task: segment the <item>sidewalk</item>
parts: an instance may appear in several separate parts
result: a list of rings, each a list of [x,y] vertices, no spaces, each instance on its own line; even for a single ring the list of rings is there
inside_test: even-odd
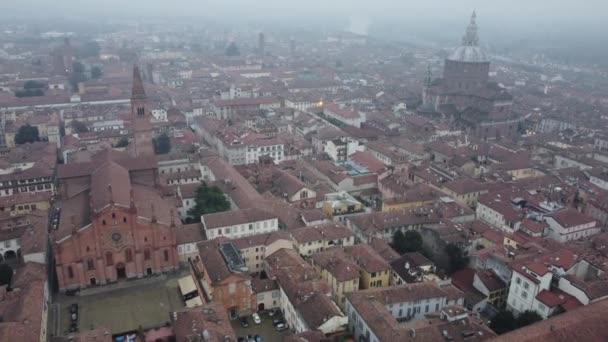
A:
[[[116,283],[98,286],[96,287],[83,289],[79,292],[79,296],[88,296],[117,290],[124,289],[163,282],[167,280],[167,274],[162,274],[156,276],[148,277],[132,280],[126,280],[120,281]]]

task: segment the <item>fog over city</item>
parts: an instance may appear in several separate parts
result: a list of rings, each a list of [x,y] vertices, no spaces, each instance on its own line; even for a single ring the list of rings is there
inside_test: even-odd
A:
[[[226,16],[225,20],[279,19],[284,18],[295,19],[298,23],[317,18],[344,18],[357,17],[372,23],[382,21],[400,22],[409,27],[419,26],[425,29],[451,27],[461,23],[458,19],[476,9],[480,16],[480,25],[491,31],[513,31],[518,33],[559,32],[560,28],[576,29],[582,33],[588,33],[607,28],[608,24],[599,14],[608,11],[608,3],[601,0],[572,1],[558,0],[538,0],[532,1],[520,0],[504,1],[462,0],[455,1],[435,0],[420,1],[408,0],[335,0],[331,1],[319,0],[302,1],[296,0],[232,0],[220,1],[176,0],[172,1],[156,0],[133,0],[129,1],[113,0],[63,0],[59,1],[39,0],[3,0],[0,7],[5,15],[16,14],[29,14],[35,16],[69,15],[102,16],[116,15],[137,17],[148,16],[171,16],[210,17],[218,15]]]
[[[0,0],[0,342],[447,342],[571,342],[608,341],[608,19],[608,0]]]

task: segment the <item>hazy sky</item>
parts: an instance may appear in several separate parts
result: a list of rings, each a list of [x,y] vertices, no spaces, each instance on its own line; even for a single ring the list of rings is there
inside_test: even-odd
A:
[[[373,16],[383,16],[381,15],[411,17],[415,14],[418,19],[448,17],[470,13],[474,8],[489,18],[501,18],[505,16],[524,18],[528,20],[587,20],[598,21],[608,8],[608,3],[604,0],[510,0],[506,1],[490,0],[325,0],[1,0],[0,8],[5,10],[41,8],[45,13],[66,11],[95,13],[104,12],[118,12],[147,13],[200,14],[232,11],[236,13],[245,13],[258,16],[270,15],[274,16],[289,15],[363,14]]]
[[[232,21],[241,19],[256,20],[267,18],[282,20],[293,18],[295,22],[317,21],[324,18],[341,18],[346,23],[344,28],[348,28],[348,18],[355,18],[352,27],[358,30],[385,22],[393,22],[413,30],[419,27],[422,31],[437,30],[451,31],[456,29],[460,35],[472,11],[477,10],[482,39],[486,36],[509,34],[522,37],[544,31],[584,38],[590,34],[604,34],[608,29],[608,22],[605,18],[608,11],[608,0],[509,0],[505,1],[491,0],[224,0],[0,0],[0,14],[16,13],[30,15],[79,15],[94,16],[131,15],[141,17],[152,15],[172,16],[176,15],[201,16],[211,16],[218,20],[229,17]]]

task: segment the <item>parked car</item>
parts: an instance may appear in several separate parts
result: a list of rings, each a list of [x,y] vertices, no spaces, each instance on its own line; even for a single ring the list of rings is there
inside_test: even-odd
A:
[[[76,322],[78,319],[78,314],[76,313],[71,313],[70,318],[72,322]]]
[[[79,291],[79,289],[72,289],[70,290],[66,290],[65,295],[70,296],[75,296]]]
[[[263,342],[263,338],[259,335],[255,335],[254,337],[254,341],[257,342]]]
[[[287,330],[289,328],[288,324],[284,323],[280,323],[275,326],[275,329],[280,332],[281,331]]]
[[[238,337],[237,341],[240,342],[247,342],[247,338],[243,337]]]
[[[240,323],[242,327],[246,328],[249,327],[249,323],[248,322],[247,317],[241,317],[240,319]]]
[[[268,316],[271,317],[272,317],[278,314],[280,312],[276,309],[270,309],[268,312]]]
[[[257,313],[253,313],[252,316],[252,318],[255,324],[261,324],[262,322],[260,317]]]
[[[247,342],[255,342],[254,337],[253,335],[248,335],[247,338]]]
[[[281,318],[277,318],[273,319],[273,322],[272,322],[274,326],[276,326],[281,323],[285,323],[283,319]]]
[[[78,313],[78,305],[77,303],[73,303],[72,305],[71,303],[70,309],[70,313]]]

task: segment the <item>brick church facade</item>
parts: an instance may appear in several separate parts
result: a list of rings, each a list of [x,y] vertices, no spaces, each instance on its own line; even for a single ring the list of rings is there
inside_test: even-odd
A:
[[[428,113],[434,113],[453,120],[456,125],[467,130],[472,135],[483,140],[507,138],[512,138],[516,136],[520,117],[512,112],[513,96],[495,83],[489,81],[490,60],[486,53],[479,45],[475,12],[473,14],[460,46],[454,50],[450,56],[446,58],[442,78],[432,80],[429,69],[423,92],[423,105],[417,110],[423,114]]]
[[[137,66],[134,71],[131,118],[134,136],[129,153],[109,149],[101,151],[92,157],[90,162],[60,165],[58,170],[59,190],[62,201],[59,228],[53,232],[53,249],[58,286],[61,291],[115,282],[123,279],[138,278],[173,270],[179,266],[176,245],[176,230],[180,224],[174,204],[169,200],[162,197],[158,184],[158,166],[153,150],[148,102]]]

